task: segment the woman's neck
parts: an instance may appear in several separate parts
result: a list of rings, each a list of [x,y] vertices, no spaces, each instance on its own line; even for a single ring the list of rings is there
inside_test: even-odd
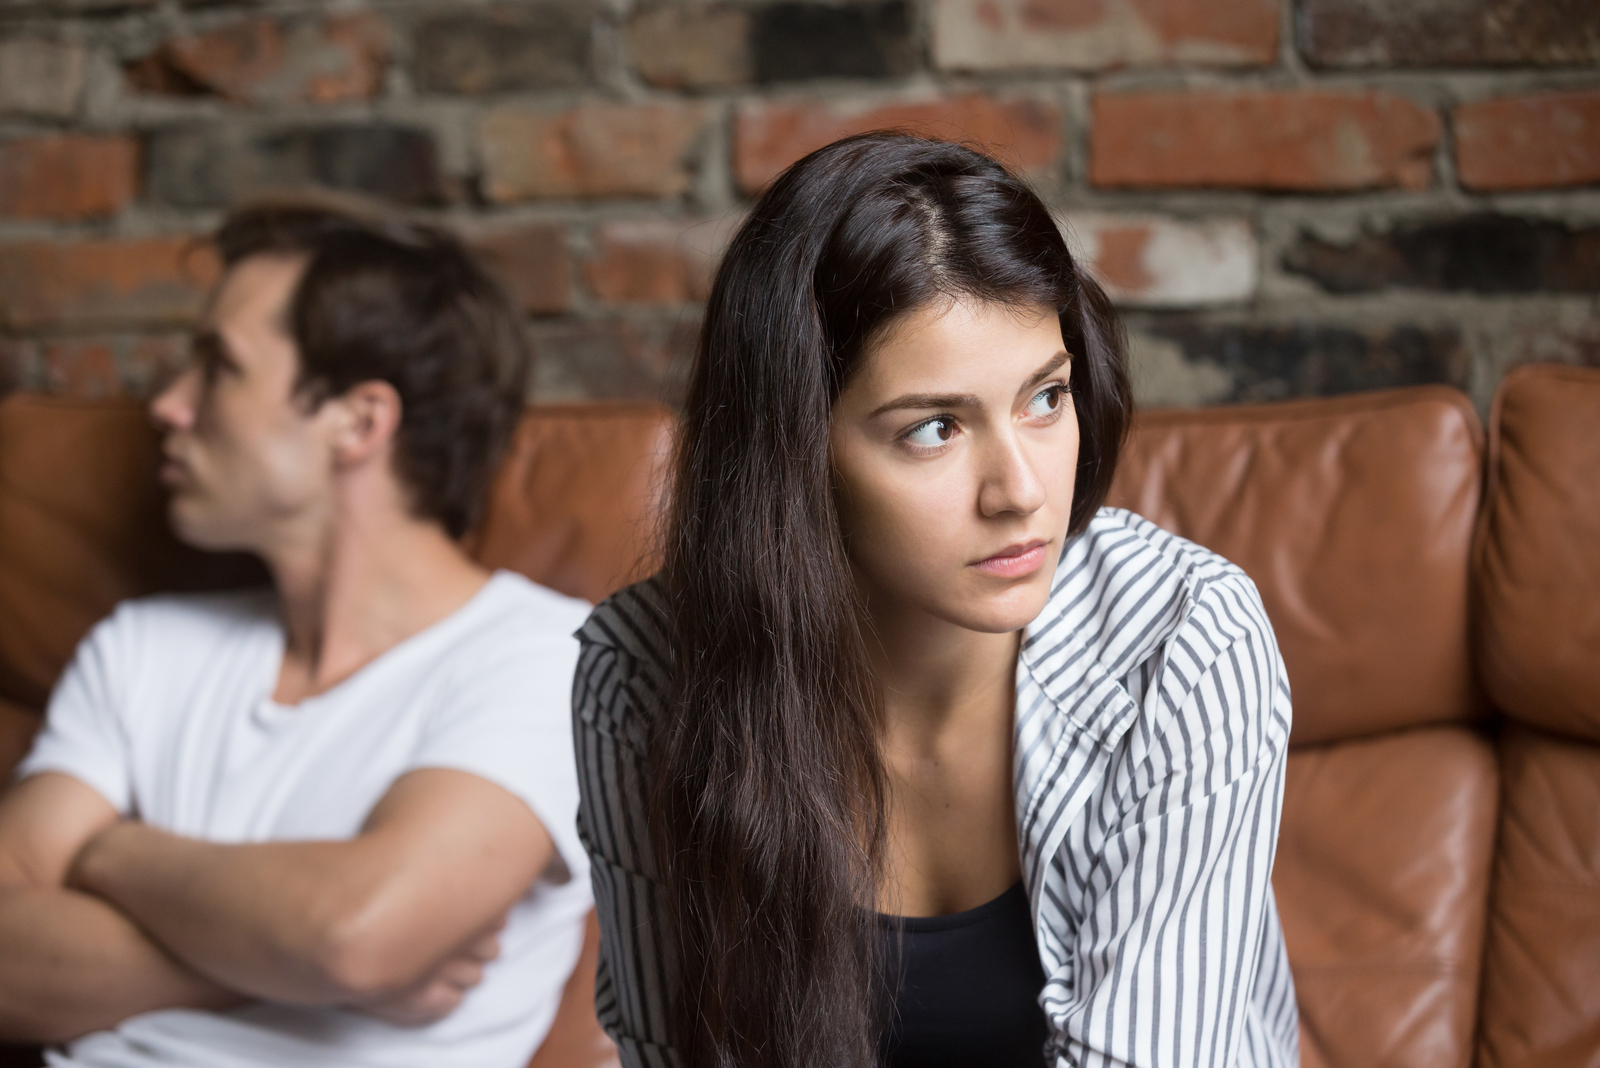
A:
[[[982,633],[918,612],[877,612],[868,621],[867,638],[869,662],[882,688],[886,733],[918,748],[967,729],[983,729],[998,716],[1009,717],[1012,710],[1016,661],[1020,632]]]

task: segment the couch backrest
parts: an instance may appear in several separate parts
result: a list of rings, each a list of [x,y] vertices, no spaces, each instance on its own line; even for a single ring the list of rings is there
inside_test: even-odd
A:
[[[1600,370],[1537,365],[1516,370],[1501,383],[1491,418],[1488,497],[1476,549],[1475,643],[1486,689],[1507,720],[1500,747],[1502,793],[1496,864],[1490,901],[1479,1062],[1485,1068],[1588,1068],[1600,1062],[1600,687]]]
[[[1406,1068],[1467,1068],[1473,1052],[1485,910],[1496,820],[1494,751],[1470,724],[1483,711],[1468,658],[1469,551],[1479,499],[1483,439],[1475,413],[1459,392],[1431,387],[1285,404],[1141,414],[1110,499],[1237,562],[1256,582],[1274,625],[1292,685],[1295,716],[1274,882],[1298,995],[1304,1068],[1382,1064]]]
[[[1483,711],[1470,666],[1467,621],[1469,549],[1479,501],[1483,448],[1481,426],[1465,395],[1442,387],[1423,387],[1293,403],[1198,410],[1153,411],[1141,414],[1109,499],[1222,554],[1250,573],[1262,594],[1284,655],[1294,697],[1293,744],[1323,742],[1422,724],[1471,721]]]

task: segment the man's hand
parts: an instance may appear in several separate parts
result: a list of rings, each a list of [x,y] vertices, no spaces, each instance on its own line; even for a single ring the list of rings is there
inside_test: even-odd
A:
[[[500,949],[498,934],[505,924],[503,919],[496,927],[473,941],[445,960],[420,982],[400,992],[361,1006],[362,1011],[399,1026],[412,1027],[426,1026],[446,1017],[458,1007],[468,991],[481,982],[484,966],[498,957]]]

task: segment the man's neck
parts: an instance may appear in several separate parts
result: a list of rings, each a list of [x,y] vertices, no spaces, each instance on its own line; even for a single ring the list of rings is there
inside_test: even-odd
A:
[[[468,557],[437,523],[419,520],[407,514],[344,508],[294,542],[263,553],[275,580],[285,632],[285,651],[274,699],[291,705],[333,687],[397,644],[450,615],[470,601],[486,582],[488,573]]]

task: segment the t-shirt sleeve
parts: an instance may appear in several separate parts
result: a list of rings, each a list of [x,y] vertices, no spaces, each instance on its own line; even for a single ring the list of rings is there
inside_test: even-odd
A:
[[[51,695],[45,723],[28,754],[15,770],[16,780],[51,771],[71,775],[100,793],[122,816],[133,815],[130,741],[123,713],[128,693],[128,649],[138,619],[126,606],[95,626],[78,646],[73,659]]]
[[[408,769],[449,768],[478,775],[522,799],[540,820],[572,878],[588,879],[587,857],[576,831],[578,792],[570,718],[570,695],[579,646],[574,636],[542,629],[537,632],[506,635],[456,677],[452,691],[428,724]]]

